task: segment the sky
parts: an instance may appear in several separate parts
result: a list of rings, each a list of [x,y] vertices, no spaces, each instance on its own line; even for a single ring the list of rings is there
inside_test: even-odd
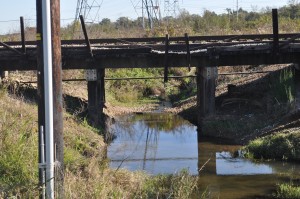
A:
[[[236,6],[238,1],[239,7],[249,11],[254,10],[258,10],[266,7],[277,8],[288,4],[288,0],[272,0],[274,1],[266,0],[178,0],[179,9],[184,9],[193,14],[202,14],[205,9],[213,11],[219,14],[226,12],[226,7],[236,11]],[[6,2],[1,4],[0,21],[0,34],[18,32],[19,30],[19,17],[23,16],[25,20],[25,26],[35,26],[36,12],[36,8],[35,6],[36,0],[0,0]],[[142,0],[87,0],[90,2],[94,1],[101,5],[98,16],[95,14],[98,9],[93,7],[92,18],[100,22],[102,18],[109,18],[113,21],[120,17],[125,16],[134,19],[140,16],[142,16],[140,7]],[[61,0],[61,25],[66,25],[74,20],[76,11],[77,0]],[[153,2],[160,2],[160,7],[163,15],[164,9],[164,0],[153,0]],[[172,2],[175,0],[170,0],[168,1]],[[134,9],[134,4],[137,9]]]

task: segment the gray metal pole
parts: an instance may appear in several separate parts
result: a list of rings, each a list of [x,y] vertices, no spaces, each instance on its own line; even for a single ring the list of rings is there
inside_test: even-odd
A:
[[[53,92],[52,69],[52,52],[51,29],[51,17],[50,4],[50,0],[42,0],[42,9],[43,31],[43,46],[44,68],[45,100],[45,129],[46,151],[45,153],[46,157],[46,198],[50,199],[54,199],[54,144],[53,121]]]
[[[42,182],[40,183],[42,183],[41,187],[42,185],[41,198],[44,199],[45,199],[46,196],[45,187],[46,182],[45,177],[45,151],[44,134],[44,128],[42,125],[40,128],[40,140],[41,138],[40,147],[40,152],[41,158],[40,158],[41,160],[40,165],[41,171],[42,175],[41,173]]]

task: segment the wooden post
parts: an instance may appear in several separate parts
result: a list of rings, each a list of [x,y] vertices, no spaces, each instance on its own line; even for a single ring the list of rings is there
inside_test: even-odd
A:
[[[215,114],[215,89],[216,85],[215,83],[217,76],[217,67],[197,67],[197,102],[198,122],[198,127],[200,127],[204,118],[211,115]]]
[[[22,49],[22,51],[25,55],[26,53],[26,48],[25,35],[24,20],[24,18],[22,17],[20,17],[20,21],[21,35]]]
[[[63,110],[62,87],[62,66],[61,55],[60,22],[60,0],[51,0],[51,33],[52,39],[53,69],[52,67],[53,73],[53,121],[54,129],[53,127],[54,132],[55,156],[55,162],[57,163],[55,166],[55,181],[56,197],[62,199],[64,198],[64,184],[63,186],[64,178],[64,150],[63,127]]]
[[[272,14],[273,30],[273,51],[275,55],[277,55],[279,50],[279,35],[278,18],[278,13],[277,9],[272,9]]]
[[[8,71],[0,71],[1,75],[0,73],[1,80],[8,77]]]
[[[105,69],[95,69],[97,70],[88,71],[86,72],[92,74],[87,74],[88,86],[88,107],[89,121],[92,125],[97,126],[99,126],[103,124],[103,111],[105,100],[105,86],[104,81],[105,73]],[[93,80],[93,71],[96,75],[95,76],[96,80]]]

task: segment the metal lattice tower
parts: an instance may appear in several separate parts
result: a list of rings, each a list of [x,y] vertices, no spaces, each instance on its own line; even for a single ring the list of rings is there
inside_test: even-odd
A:
[[[171,17],[169,16],[175,17],[177,16],[177,12],[179,9],[179,1],[177,0],[164,0],[164,16],[167,17]]]
[[[146,22],[145,21],[147,20],[148,27],[152,29],[154,24],[159,22],[160,18],[161,20],[161,16],[159,0],[140,0],[136,3],[132,2],[137,13],[139,12],[136,10],[141,10],[142,12],[143,28],[147,27],[146,26]]]
[[[77,0],[77,5],[75,17],[75,21],[78,20],[80,15],[82,15],[85,21],[90,23],[94,23],[95,21],[99,21],[99,13],[103,0]]]

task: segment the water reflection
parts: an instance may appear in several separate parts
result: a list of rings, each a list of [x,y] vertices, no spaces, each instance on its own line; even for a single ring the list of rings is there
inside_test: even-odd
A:
[[[228,152],[217,152],[216,155],[216,174],[219,175],[252,175],[269,174],[273,174],[273,168],[269,165],[262,163],[256,163],[249,160],[246,160],[240,157],[234,158],[231,156],[233,155]]]
[[[166,114],[149,114],[145,115],[133,115],[129,117],[121,118],[116,124],[113,129],[117,135],[117,139],[110,145],[108,152],[108,157],[110,157],[112,167],[119,167],[121,163],[123,168],[124,167],[131,170],[143,169],[153,174],[164,173],[173,173],[182,169],[183,168],[189,168],[195,175],[197,172],[197,164],[193,164],[198,160],[197,147],[197,140],[196,127],[178,117],[172,117],[172,115]]]
[[[265,194],[274,188],[274,185],[283,179],[287,175],[299,176],[299,165],[278,162],[256,163],[239,157],[237,152],[241,146],[231,145],[213,142],[208,139],[197,136],[197,128],[188,122],[177,116],[166,114],[156,113],[158,114],[150,114],[134,115],[118,118],[112,129],[117,137],[111,144],[108,149],[108,156],[111,160],[110,166],[116,168],[120,167],[132,170],[144,170],[151,174],[166,173],[174,173],[184,168],[188,168],[193,175],[200,175],[199,184],[200,191],[208,190],[210,198],[250,198],[255,195]]]

